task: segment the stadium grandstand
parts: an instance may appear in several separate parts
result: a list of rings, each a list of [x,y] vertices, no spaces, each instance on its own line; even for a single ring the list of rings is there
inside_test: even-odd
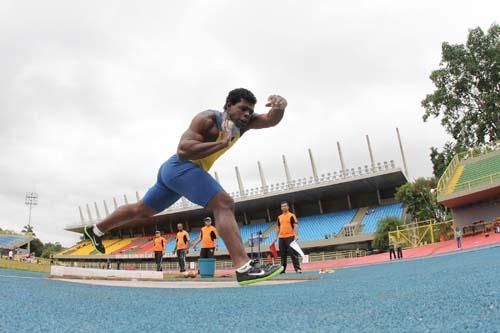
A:
[[[451,209],[455,226],[463,229],[465,235],[479,231],[488,231],[496,220],[500,219],[500,141],[487,144],[456,155],[450,163],[438,183],[438,202]]]
[[[0,233],[0,253],[2,256],[6,255],[11,250],[17,250],[17,254],[28,254],[30,250],[29,247],[30,242],[33,238],[29,236],[24,235],[10,234],[6,234]]]
[[[276,236],[276,219],[280,212],[279,208],[282,201],[288,201],[299,218],[300,242],[302,248],[309,254],[331,251],[370,250],[379,219],[389,216],[404,218],[405,212],[403,205],[395,201],[394,195],[396,188],[407,182],[406,172],[396,166],[394,161],[375,163],[371,155],[371,165],[355,168],[345,168],[341,154],[342,170],[318,175],[310,149],[309,152],[313,175],[307,178],[290,179],[286,160],[283,155],[284,170],[288,178],[284,182],[273,184],[266,184],[260,163],[258,163],[262,186],[245,190],[237,168],[236,173],[240,191],[229,193],[235,201],[235,213],[242,238],[248,251],[252,251],[250,238],[261,231],[263,238],[261,248],[264,252],[269,251],[269,246]],[[84,240],[55,256],[61,264],[97,263],[109,260],[113,262],[132,263],[151,261],[152,255],[152,238],[155,230],[160,230],[167,240],[165,262],[175,263],[176,259],[171,253],[175,245],[176,224],[181,222],[190,233],[191,240],[198,238],[203,218],[210,213],[203,208],[193,204],[182,198],[171,207],[151,218],[133,221],[108,234],[104,244],[106,248],[106,254],[96,253],[89,241]],[[88,204],[86,207],[87,219],[79,206],[80,221],[67,226],[65,230],[83,234],[83,227],[101,219],[98,205],[94,202],[95,219]],[[220,260],[230,259],[224,242],[220,239],[218,249],[214,255]],[[187,259],[193,261],[197,259],[198,253],[191,252]],[[107,204],[104,200],[103,205],[105,215],[110,214]],[[114,208],[118,207],[117,200],[113,198]],[[128,204],[128,199],[124,194],[124,202]],[[140,200],[138,192],[135,199]]]

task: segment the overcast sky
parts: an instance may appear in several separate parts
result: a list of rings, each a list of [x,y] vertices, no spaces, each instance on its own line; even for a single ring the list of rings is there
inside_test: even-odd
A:
[[[253,90],[259,101],[255,111],[265,113],[264,102],[269,94],[279,93],[288,99],[289,106],[282,122],[275,128],[247,133],[234,148],[217,162],[212,170],[219,173],[222,185],[229,191],[237,190],[234,168],[238,164],[246,187],[258,185],[257,159],[263,164],[268,182],[284,181],[281,154],[286,154],[294,178],[312,175],[306,150],[312,148],[320,173],[340,169],[335,141],[340,141],[349,168],[365,165],[369,160],[364,137],[370,135],[376,161],[393,160],[401,167],[395,129],[399,126],[408,161],[410,177],[431,176],[432,170],[428,155],[430,146],[441,146],[448,138],[436,120],[423,124],[420,101],[434,89],[428,74],[439,65],[441,42],[463,43],[469,29],[480,25],[485,30],[498,18],[499,2],[483,1],[356,1],[1,1],[0,18],[0,227],[19,231],[28,221],[28,210],[24,203],[25,192],[32,191],[39,193],[39,205],[33,209],[32,223],[41,241],[57,241],[71,246],[79,235],[62,230],[66,224],[79,221],[78,206],[98,202],[102,213],[102,199],[110,203],[114,195],[122,202],[124,192],[132,200],[137,189],[142,195],[153,182],[159,165],[174,153],[180,136],[195,113],[210,108],[221,108],[228,91],[239,86]]]

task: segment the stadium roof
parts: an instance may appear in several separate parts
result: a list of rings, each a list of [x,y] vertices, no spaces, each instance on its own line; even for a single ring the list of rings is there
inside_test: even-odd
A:
[[[0,249],[7,249],[9,250],[21,247],[25,245],[33,239],[33,237],[24,235],[2,234],[0,234]]]

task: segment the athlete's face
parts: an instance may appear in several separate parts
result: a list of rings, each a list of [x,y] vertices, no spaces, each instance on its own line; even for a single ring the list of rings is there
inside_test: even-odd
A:
[[[282,205],[281,203],[281,209],[283,213],[285,213],[289,211],[289,207],[287,203],[283,203]]]
[[[183,229],[183,225],[181,224],[179,224],[177,225],[178,231],[182,231]]]
[[[212,224],[211,221],[207,220],[204,221],[205,226],[210,226]]]
[[[256,105],[250,103],[243,99],[241,99],[239,103],[233,104],[227,104],[227,111],[230,117],[234,124],[240,128],[244,128],[247,127],[251,119],[252,115],[254,111],[254,106]]]

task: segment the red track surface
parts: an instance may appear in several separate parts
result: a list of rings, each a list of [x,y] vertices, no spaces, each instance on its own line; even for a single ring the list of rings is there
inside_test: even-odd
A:
[[[321,262],[307,263],[302,264],[302,268],[304,271],[309,270],[318,270],[322,268],[354,266],[381,263],[390,261],[389,252],[349,259],[330,260]],[[423,257],[439,254],[454,252],[460,251],[455,240],[451,240],[449,241],[441,242],[410,249],[403,250],[403,259]],[[483,234],[462,238],[462,249],[470,249],[500,243],[500,234],[490,233],[490,237],[485,237]],[[217,270],[217,274],[231,274],[235,272],[232,270]],[[293,272],[293,268],[288,265],[287,270]]]
[[[304,270],[312,270],[330,267],[338,267],[362,265],[380,263],[390,261],[389,252],[350,259],[344,259],[310,263],[301,265]],[[433,255],[459,251],[455,240],[448,241],[442,242],[410,249],[403,250],[403,259],[423,257]],[[462,249],[468,249],[500,243],[500,234],[490,233],[490,237],[485,237],[483,234],[462,238]],[[287,267],[287,271],[292,270],[293,272],[293,267]]]

